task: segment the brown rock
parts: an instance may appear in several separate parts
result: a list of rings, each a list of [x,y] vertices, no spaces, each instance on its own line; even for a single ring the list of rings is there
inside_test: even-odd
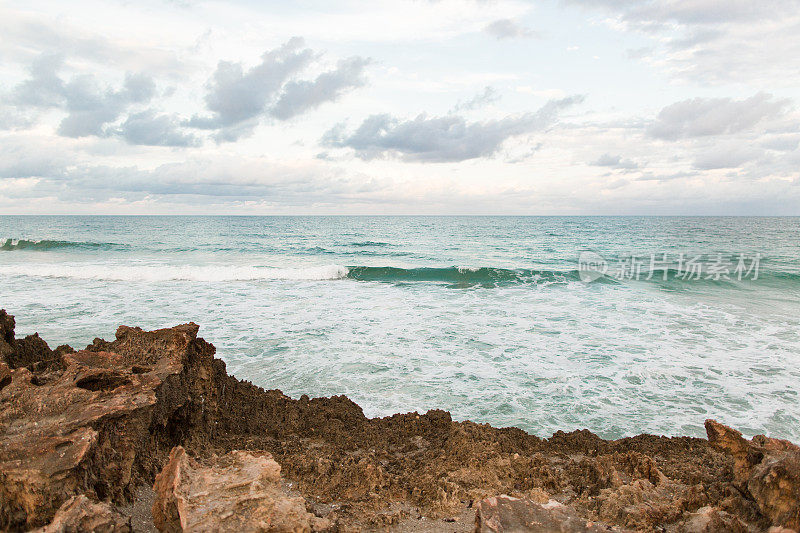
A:
[[[214,393],[208,380],[199,375],[212,373],[213,347],[196,338],[197,325],[186,325],[153,332],[121,327],[117,333],[117,340],[103,346],[113,351],[85,351],[61,354],[63,368],[17,368],[10,370],[11,382],[0,388],[0,529],[30,528],[47,524],[61,504],[72,496],[85,493],[95,498],[121,503],[130,500],[135,483],[150,482],[177,439],[191,440],[195,435],[214,429],[205,422],[207,409],[213,410]],[[8,332],[3,330],[3,343],[8,340]],[[9,319],[6,315],[0,319],[7,326]],[[189,431],[188,424],[195,424],[194,433]]]
[[[128,533],[132,532],[130,518],[123,515],[105,503],[93,502],[84,495],[79,495],[68,500],[58,509],[52,522],[43,528],[39,529],[36,533],[81,533],[85,532],[110,533]]]
[[[189,457],[181,446],[172,449],[169,461],[157,478],[154,487],[156,497],[153,507],[154,524],[161,531],[171,532],[186,531],[201,532],[224,531],[251,532],[303,532],[320,531],[330,527],[330,522],[307,512],[304,498],[297,496],[290,496],[281,484],[280,467],[268,453],[251,453],[235,451],[221,457],[214,457],[201,463]]]
[[[750,442],[743,438],[741,433],[713,420],[706,420],[706,429],[711,445],[732,455],[734,459],[734,483],[739,490],[751,496],[761,511],[774,525],[800,530],[800,448],[786,440],[768,438],[762,435],[756,436]]]
[[[504,495],[485,499],[476,504],[476,533],[518,533],[534,531],[544,533],[586,533],[616,531],[621,531],[602,524],[598,524],[586,519],[578,517],[575,510],[554,500],[542,504],[526,499],[520,499]]]
[[[12,375],[11,370],[5,363],[0,361],[0,391],[5,387],[11,383]]]
[[[706,506],[691,514],[683,523],[679,528],[679,533],[747,533],[748,528],[735,517],[724,511],[708,506]]]
[[[0,310],[0,362],[6,363],[11,369],[25,367],[42,369],[50,367],[60,368],[60,354],[72,349],[68,346],[60,346],[55,352],[51,350],[45,341],[39,337],[38,332],[21,339],[16,339],[14,331],[15,323],[14,317],[7,314],[5,310]]]
[[[13,347],[15,336],[14,332],[15,328],[15,320],[13,316],[7,314],[6,310],[0,309],[0,362],[7,362],[7,357],[13,353]]]

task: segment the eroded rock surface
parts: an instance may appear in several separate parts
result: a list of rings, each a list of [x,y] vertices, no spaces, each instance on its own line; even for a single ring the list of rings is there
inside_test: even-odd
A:
[[[156,500],[153,506],[154,523],[160,531],[171,532],[181,531],[204,532],[226,531],[249,532],[308,532],[325,530],[332,526],[330,522],[307,512],[305,500],[298,496],[291,496],[282,484],[279,466],[268,452],[256,453],[233,451],[221,457],[214,456],[201,462],[189,457],[181,446],[174,448],[169,461],[155,481]]]
[[[131,497],[133,485],[151,480],[162,464],[172,446],[185,439],[178,432],[192,422],[204,432],[203,405],[212,395],[193,397],[192,392],[204,381],[196,376],[212,370],[213,347],[196,338],[197,325],[189,325],[154,332],[122,327],[117,332],[117,340],[74,353],[63,350],[56,365],[49,359],[52,353],[41,349],[44,365],[34,360],[26,360],[27,366],[9,365],[10,382],[1,378],[7,371],[0,368],[0,383],[5,383],[0,392],[0,529],[27,528],[46,524],[64,501],[77,494],[87,494],[96,499],[122,503]],[[6,350],[6,363],[20,361],[20,352]],[[11,344],[3,337],[12,350],[21,348],[12,333]]]
[[[82,532],[105,533],[131,533],[132,529],[129,517],[124,516],[108,504],[95,502],[83,495],[79,495],[68,500],[58,509],[52,522],[43,528],[39,529],[36,533],[77,533]]]
[[[800,531],[800,448],[789,441],[758,435],[748,442],[740,432],[709,419],[705,424],[710,444],[734,457],[734,485],[743,492],[750,495],[757,504],[760,511],[775,525]]]
[[[623,530],[616,528],[612,528],[604,524],[598,524],[577,515],[574,509],[554,500],[550,500],[545,503],[540,503],[527,499],[520,499],[504,495],[481,500],[476,507],[476,533],[516,533],[528,531],[546,533],[597,533]]]

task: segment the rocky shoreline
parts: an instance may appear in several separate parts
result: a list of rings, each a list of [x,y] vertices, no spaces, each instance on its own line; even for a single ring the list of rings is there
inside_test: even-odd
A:
[[[277,390],[267,391],[228,375],[213,346],[197,336],[199,327],[193,323],[150,332],[120,325],[114,341],[97,340],[80,352],[64,345],[52,350],[36,335],[15,339],[13,317],[0,310],[0,530],[85,531],[351,531],[387,529],[399,531],[800,531],[800,448],[787,441],[758,436],[748,441],[732,428],[707,420],[708,439],[644,435],[607,442],[588,431],[559,432],[545,440],[519,430],[451,420],[449,413],[437,410],[370,419],[347,397],[291,399]]]

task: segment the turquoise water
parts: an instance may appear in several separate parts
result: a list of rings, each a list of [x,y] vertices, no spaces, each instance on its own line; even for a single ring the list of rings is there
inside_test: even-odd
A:
[[[38,332],[52,345],[84,346],[97,336],[112,338],[119,323],[153,329],[195,320],[234,374],[268,388],[279,388],[291,396],[347,394],[371,416],[435,408],[450,410],[455,418],[518,427],[545,437],[560,429],[587,428],[609,438],[646,432],[674,435],[703,435],[702,422],[711,416],[751,434],[762,433],[800,441],[800,218],[561,217],[4,217],[0,217],[0,306],[17,316],[18,335]],[[704,270],[698,280],[686,275],[680,256],[699,256],[705,268],[719,256],[731,264],[725,276]],[[609,271],[592,282],[582,281],[578,258],[588,250],[607,260]],[[614,269],[632,257],[642,259],[642,276],[621,276]],[[660,271],[645,279],[652,253],[666,259],[666,281]],[[740,255],[754,273],[735,271]]]

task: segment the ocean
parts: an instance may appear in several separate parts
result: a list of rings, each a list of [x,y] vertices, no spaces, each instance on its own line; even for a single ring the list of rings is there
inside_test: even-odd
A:
[[[99,336],[110,340],[119,324],[153,329],[194,321],[235,376],[294,397],[346,394],[372,416],[432,409],[448,409],[455,419],[518,427],[540,436],[586,428],[607,439],[646,433],[704,436],[703,421],[711,417],[745,432],[800,440],[800,218],[690,217],[230,217],[0,216],[0,306],[17,317],[17,336],[38,332],[52,347],[65,343],[80,349]]]

